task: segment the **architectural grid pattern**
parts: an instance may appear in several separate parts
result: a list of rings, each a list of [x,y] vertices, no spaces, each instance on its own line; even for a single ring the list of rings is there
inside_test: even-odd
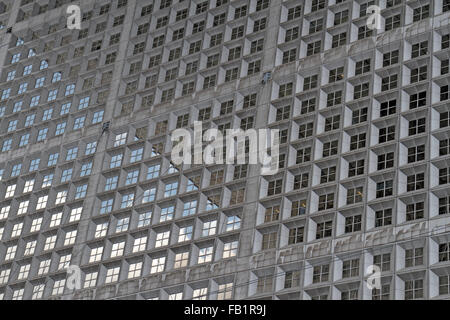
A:
[[[450,295],[450,0],[81,0],[0,0],[0,238],[0,299],[373,299],[447,299]],[[203,129],[280,129],[279,173],[261,177],[259,165],[172,165],[170,133],[177,128],[193,129],[193,121],[202,121]],[[81,30],[67,29],[67,5],[79,4],[82,12]],[[381,30],[367,28],[367,8],[375,4],[381,9]],[[381,287],[370,291],[366,284],[370,264],[381,268]],[[81,268],[81,289],[70,289],[67,268],[71,265]],[[271,72],[271,80],[262,82],[264,73]]]

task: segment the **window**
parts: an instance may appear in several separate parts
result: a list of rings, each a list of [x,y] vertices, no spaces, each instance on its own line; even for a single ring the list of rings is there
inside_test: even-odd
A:
[[[282,185],[282,180],[280,179],[278,180],[270,181],[268,185],[268,190],[267,195],[269,196],[281,193]]]
[[[170,207],[165,207],[161,209],[160,218],[159,222],[169,221],[173,219],[174,211],[175,208],[172,206],[168,206]]]
[[[14,196],[16,187],[16,184],[11,185],[7,186],[5,194],[5,199],[8,198],[10,198]]]
[[[150,225],[151,221],[152,212],[151,211],[147,211],[149,212],[146,212],[139,214],[138,219],[138,224],[137,226],[138,228]]]
[[[27,127],[33,125],[35,118],[35,114],[30,114],[32,115],[28,115],[26,118],[25,123],[25,127]]]
[[[195,34],[203,31],[205,27],[205,22],[206,21],[202,20],[198,22],[193,24],[192,33],[193,34]]]
[[[318,83],[318,75],[313,75],[309,77],[305,77],[303,85],[303,89],[304,91],[312,89],[317,87]],[[291,85],[292,86],[292,83],[288,83]],[[291,93],[287,95],[289,95],[293,93],[291,92]],[[291,87],[291,91],[292,91],[292,87]],[[329,73],[332,74],[332,72]],[[280,88],[281,90],[281,85]]]
[[[311,7],[311,12],[314,12],[322,9],[325,8],[325,0],[312,0]]]
[[[323,20],[321,17],[320,19],[314,20],[310,22],[309,27],[309,34],[312,34],[321,31],[323,28]]]
[[[439,214],[446,214],[450,213],[450,197],[443,197],[439,198]]]
[[[268,222],[276,221],[279,219],[280,213],[280,206],[276,205],[278,206],[274,206],[266,208],[264,217],[264,221],[265,223]]]
[[[359,259],[353,259],[349,260],[343,261],[342,270],[342,278],[355,277],[359,275],[359,266],[360,262]]]
[[[389,225],[393,224],[392,223],[392,209],[388,208],[388,209],[379,210],[375,212],[375,227],[381,227]]]
[[[235,20],[245,16],[247,15],[247,6],[242,6],[240,7],[235,9],[234,18]]]
[[[349,162],[348,176],[351,177],[359,175],[364,174],[365,162],[364,158],[360,160],[354,161]]]
[[[134,184],[138,182],[139,172],[139,170],[134,170],[132,171],[127,173],[125,184],[126,185]]]
[[[216,232],[217,222],[216,220],[212,220],[212,221],[203,222],[202,233],[202,237],[214,235]]]
[[[382,78],[381,90],[384,91],[392,90],[393,89],[397,88],[397,74],[395,74]]]
[[[301,5],[296,5],[298,6],[289,9],[288,11],[288,15],[287,20],[289,21],[297,18],[301,16],[301,12],[302,8]]]
[[[130,193],[128,194],[122,195],[121,204],[120,208],[126,208],[131,207],[133,206],[134,198],[134,193]]]
[[[255,21],[254,24],[253,28],[253,32],[257,32],[265,29],[266,27],[267,21],[267,17],[266,19],[265,17]]]
[[[276,247],[277,240],[277,236],[278,236],[277,232],[270,232],[272,233],[267,233],[263,234],[262,241],[262,246],[261,250],[263,250],[272,249]]]
[[[444,60],[442,60],[441,63],[441,75],[448,74],[450,71],[450,60],[448,59]]]
[[[193,227],[192,226],[188,226],[186,227],[181,227],[179,231],[178,242],[182,242],[191,240],[192,238]]]
[[[238,241],[231,241],[233,242],[228,242],[224,243],[222,258],[224,259],[232,257],[234,257],[237,255],[238,245]]]
[[[75,119],[73,127],[73,130],[77,130],[82,128],[84,127],[85,117],[83,116],[81,117],[79,117]]]
[[[230,299],[232,298],[233,284],[231,281],[230,283],[220,284],[219,284],[217,292],[217,300],[221,300]]]
[[[97,224],[96,227],[96,229],[94,237],[97,238],[104,237],[106,235],[108,227],[108,223],[107,222],[105,223]]]
[[[388,52],[383,54],[383,67],[385,67],[393,65],[399,62],[399,50],[393,50],[395,51]]]
[[[96,151],[97,142],[95,141],[93,142],[87,143],[86,146],[85,151],[85,155],[90,155],[95,153]]]
[[[379,131],[379,144],[384,143],[395,139],[395,126],[388,126],[390,127],[380,128]]]
[[[285,42],[288,42],[297,39],[299,35],[299,27],[296,27],[286,30],[285,37]]]
[[[61,178],[61,181],[62,183],[71,180],[72,176],[72,172],[73,170],[72,168],[68,168],[70,169],[63,170]]]
[[[185,202],[183,206],[183,216],[187,216],[192,215],[196,213],[197,205],[197,200],[193,200],[191,201]]]
[[[284,288],[292,288],[300,286],[300,271],[289,271],[285,273]]]
[[[333,36],[332,39],[332,48],[335,48],[346,44],[347,39],[347,35],[346,32],[344,32]]]
[[[286,64],[295,61],[297,56],[297,50],[298,49],[294,48],[287,51],[283,52],[283,55],[282,64]]]
[[[298,139],[303,139],[312,136],[314,129],[314,123],[312,122],[308,122],[310,123],[303,124],[299,126],[299,130]]]
[[[336,155],[338,150],[338,140],[334,140],[334,141],[324,143],[323,146],[322,157],[326,157],[334,155]]]
[[[376,186],[376,198],[378,198],[390,196],[393,194],[393,180],[388,180],[386,181],[378,182]]]
[[[153,179],[159,176],[160,167],[159,163],[158,165],[155,165],[148,167],[147,174],[147,179]]]
[[[425,158],[425,145],[421,145],[417,146],[408,148],[408,163],[410,163],[424,160]]]
[[[290,118],[290,113],[291,107],[290,105],[286,105],[288,106],[281,107],[277,109],[276,116],[276,121],[278,121],[285,120]]]
[[[203,89],[207,89],[215,86],[216,82],[216,75],[212,75],[204,78],[204,80]],[[209,61],[209,58],[208,59]]]
[[[350,233],[354,232],[361,231],[362,220],[361,215],[353,215],[355,216],[346,217],[345,220],[345,233]]]
[[[188,265],[189,261],[189,251],[185,252],[177,253],[175,254],[174,267],[175,269],[178,268],[186,267]]]
[[[241,220],[239,216],[228,216],[227,219],[226,224],[225,231],[229,231],[238,230],[240,227]]]
[[[84,108],[88,107],[90,99],[90,97],[88,96],[86,97],[85,97],[81,99],[80,99],[79,103],[78,110],[84,109]]]
[[[151,274],[161,272],[165,271],[164,270],[166,257],[160,257],[158,258],[152,259],[152,263],[150,272]]]
[[[450,293],[450,288],[449,283],[450,283],[449,279],[450,277],[447,275],[442,275],[444,276],[439,276],[439,295],[446,295]]]
[[[121,241],[123,242],[117,242],[112,244],[111,254],[110,257],[112,258],[120,256],[124,255],[123,254],[125,245],[125,241]]]
[[[416,203],[408,204],[406,207],[406,221],[410,221],[414,220],[421,219],[424,217],[424,202],[418,202]]]
[[[106,55],[105,64],[106,65],[116,62],[115,61],[117,53],[115,52],[111,53]]]
[[[134,239],[134,243],[133,245],[132,252],[134,253],[142,251],[146,249],[147,241],[147,236],[144,236]]]
[[[90,272],[92,273],[87,273],[85,278],[84,281],[84,288],[91,288],[96,286],[97,284],[97,282],[98,272]]]
[[[422,265],[423,263],[423,248],[414,248],[412,249],[406,249],[405,252],[405,266],[406,268],[416,266]]]
[[[371,37],[373,34],[373,30],[368,28],[368,27],[364,25],[358,28],[358,40],[365,39],[363,38]]]
[[[41,162],[41,159],[33,159],[32,161],[31,159],[30,165],[30,169],[27,171],[31,172],[37,170],[39,167],[39,162]]]
[[[257,293],[270,292],[273,290],[273,280],[274,276],[272,275],[265,275],[267,276],[262,276],[258,277],[257,288]]]
[[[256,4],[256,11],[261,11],[259,10],[267,9],[269,6],[270,0],[258,0]]]
[[[69,222],[79,221],[81,217],[81,215],[83,208],[81,207],[76,208],[72,209],[70,213]]]
[[[440,114],[440,128],[444,128],[445,127],[450,126],[450,112],[443,112],[441,113]]]
[[[50,187],[52,184],[53,178],[53,174],[49,174],[44,176],[42,184],[42,188]]]
[[[385,31],[387,31],[400,27],[401,23],[401,16],[400,14],[389,17],[388,16],[385,20]]]
[[[335,181],[336,175],[336,166],[334,166],[327,168],[323,168],[321,171],[320,183],[325,183]]]
[[[335,26],[346,22],[348,21],[349,14],[348,10],[346,10],[339,12],[335,13],[334,18],[334,24]]]
[[[6,80],[8,81],[11,81],[15,79],[16,71],[17,70],[13,70],[9,72],[8,71],[7,78]]]
[[[297,227],[289,229],[288,243],[289,245],[292,244],[301,243],[303,242],[304,234],[304,227]]]
[[[313,283],[317,283],[324,282],[328,281],[329,277],[329,264],[322,264],[324,265],[314,266],[313,269]]]
[[[396,113],[396,100],[389,100],[391,101],[387,101],[380,104],[380,117],[384,117]]]
[[[355,71],[355,75],[358,75],[366,73],[371,71],[370,70],[371,61],[370,59],[367,59],[363,60],[356,62]]]
[[[164,195],[165,197],[169,197],[173,196],[177,193],[178,189],[178,182],[172,182],[174,183],[169,183],[165,185],[165,190]]]
[[[212,247],[201,248],[199,251],[198,256],[198,260],[197,262],[198,264],[210,262],[212,261],[213,251],[213,247],[211,246]]]
[[[310,55],[318,54],[320,52],[321,48],[321,42],[320,40],[312,43],[309,43],[307,47],[307,56],[312,56]]]
[[[118,233],[123,232],[128,230],[129,224],[129,217],[124,217],[126,218],[121,218],[117,220],[117,223],[115,232]]]
[[[117,282],[119,278],[120,268],[121,267],[114,267],[107,269],[107,271],[105,281],[106,284],[110,283]]]
[[[439,262],[449,261],[450,259],[450,243],[441,243],[443,244],[439,244]]]
[[[179,292],[170,294],[169,293],[168,300],[182,300],[183,298],[183,292]]]
[[[76,159],[78,151],[78,147],[74,147],[69,149],[68,150],[66,155],[66,159],[64,160],[68,161]]]
[[[306,212],[306,200],[296,200],[292,202],[291,213],[291,217],[292,217],[305,214]]]
[[[351,290],[343,291],[341,293],[341,300],[358,300],[358,289],[353,289],[355,290]]]
[[[101,201],[100,214],[103,214],[108,213],[112,211],[113,201],[113,199],[109,199]]]
[[[359,134],[351,136],[350,143],[350,150],[354,150],[365,147],[366,139],[366,133],[362,133],[360,134]]]
[[[429,17],[429,5],[425,5],[414,9],[413,12],[413,22],[416,22],[424,19]]]
[[[100,261],[102,258],[103,251],[103,247],[96,247],[91,249],[91,253],[89,259],[89,263]]]
[[[332,229],[333,225],[332,221],[325,221],[327,222],[317,223],[316,235],[316,239],[321,239],[326,237],[330,237],[332,234]]]
[[[414,58],[428,54],[428,41],[424,41],[422,42],[413,44],[412,46],[412,50],[411,54],[412,58]]]
[[[405,281],[405,300],[410,300],[414,299],[423,298],[423,279],[419,279],[415,280],[411,280]]]
[[[235,59],[240,58],[241,54],[241,47],[236,47],[229,49],[228,60],[229,61],[231,61]]]
[[[123,154],[118,154],[111,157],[110,166],[111,169],[114,168],[120,167],[122,162]]]
[[[239,26],[237,27],[232,29],[231,36],[231,40],[234,40],[243,37],[244,33],[244,26]]]
[[[61,110],[60,113],[61,116],[66,114],[69,113],[71,105],[70,101],[69,103],[66,103],[61,106]]]
[[[427,79],[427,65],[424,65],[424,66],[417,68],[411,70],[410,81],[412,83],[413,83],[425,80]]]
[[[213,47],[218,45],[222,43],[223,39],[223,34],[221,33],[213,35],[212,34],[210,41],[210,47]],[[256,50],[255,49],[251,49],[251,51],[251,53],[254,53],[252,50]],[[253,47],[253,41],[252,44],[251,48],[255,47],[254,46]]]
[[[369,95],[369,83],[362,83],[364,84],[356,85],[354,88],[354,97],[352,97],[356,100],[365,97]]]

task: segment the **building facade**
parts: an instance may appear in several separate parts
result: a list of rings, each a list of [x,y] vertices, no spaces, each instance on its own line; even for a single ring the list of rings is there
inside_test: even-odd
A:
[[[103,0],[93,1],[39,0],[0,0],[0,177],[0,299],[374,299],[448,299],[450,286],[450,102],[449,97],[450,21],[450,0]],[[229,164],[173,166],[171,132],[177,128],[193,129],[193,121],[201,121],[204,129],[280,129],[279,171],[262,177],[259,165]],[[66,6],[75,4],[81,7],[81,30],[68,28]],[[366,284],[373,264],[379,268],[379,285],[373,290]],[[367,11],[374,4],[374,14]]]

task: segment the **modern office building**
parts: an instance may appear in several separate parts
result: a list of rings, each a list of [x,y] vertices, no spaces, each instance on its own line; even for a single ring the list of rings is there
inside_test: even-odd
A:
[[[0,262],[0,299],[445,299],[450,297],[450,0],[194,0],[0,0],[0,8]],[[279,171],[273,175],[261,175],[259,164],[173,165],[171,132],[179,127],[193,131],[194,121],[201,121],[204,129],[280,129]],[[81,6],[81,30],[67,28],[68,5]],[[372,291],[366,284],[371,264],[380,267],[380,285]],[[380,8],[374,16],[366,11],[373,4]]]

